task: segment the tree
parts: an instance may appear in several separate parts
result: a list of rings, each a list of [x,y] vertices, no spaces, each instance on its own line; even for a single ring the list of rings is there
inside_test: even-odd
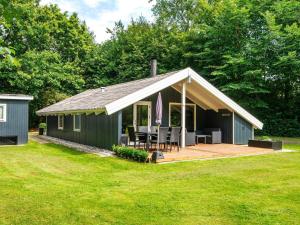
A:
[[[178,58],[182,53],[180,48],[181,44],[172,33],[167,31],[164,27],[149,23],[142,17],[134,21],[133,19],[126,30],[121,22],[116,23],[114,29],[110,30],[111,39],[98,46],[92,53],[86,61],[84,66],[86,69],[86,79],[88,87],[118,83],[143,78],[150,76],[150,60],[156,58],[158,62],[159,73],[163,73],[172,70],[181,68],[183,65],[178,64]]]
[[[89,32],[85,23],[80,21],[76,14],[62,13],[56,5],[44,6],[39,6],[39,1],[33,0],[15,0],[11,1],[0,1],[0,7],[1,15],[0,46],[13,49],[10,53],[15,53],[13,60],[20,63],[13,65],[2,61],[0,65],[0,80],[1,92],[10,93],[20,93],[33,95],[35,100],[30,103],[30,118],[31,124],[36,123],[37,119],[35,115],[35,111],[46,106],[51,103],[53,99],[60,100],[68,96],[78,93],[84,86],[84,81],[83,76],[84,70],[81,65],[91,50],[95,45],[92,33]],[[10,58],[6,51],[5,55],[7,59]]]
[[[290,1],[284,0],[277,1],[267,0],[260,1],[238,0],[223,1],[219,0],[210,1],[206,0],[192,1],[158,0],[154,10],[159,23],[166,24],[170,30],[178,26],[178,36],[183,37],[184,43],[184,58],[186,65],[190,65],[227,94],[263,120],[265,124],[264,133],[276,135],[300,135],[299,106],[299,78],[300,74],[299,63],[300,54],[299,47],[300,40],[299,33],[299,20],[300,2],[294,0]]]

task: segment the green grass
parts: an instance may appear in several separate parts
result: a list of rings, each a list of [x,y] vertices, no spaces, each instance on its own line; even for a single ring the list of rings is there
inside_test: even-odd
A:
[[[300,218],[300,152],[284,153],[248,157],[158,165],[137,163],[115,158],[101,158],[97,156],[77,152],[64,147],[52,144],[43,145],[32,142],[25,146],[17,147],[0,147],[0,224],[52,224],[181,224],[264,224],[299,224]]]

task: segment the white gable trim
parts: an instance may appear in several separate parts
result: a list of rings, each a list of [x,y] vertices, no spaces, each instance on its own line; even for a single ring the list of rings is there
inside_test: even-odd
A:
[[[126,96],[119,99],[113,102],[108,104],[105,106],[107,114],[110,115],[139,101],[166,88],[170,86],[187,78],[188,74],[189,68],[182,70],[177,73],[159,81],[154,83],[151,85]]]
[[[262,129],[263,125],[263,123],[253,116],[248,112],[231,99],[215,87],[194,71],[195,70],[190,69],[190,74],[193,80],[197,81],[196,82],[207,90],[231,109],[256,127],[256,128],[261,129]]]
[[[106,105],[105,107],[107,115],[110,115],[151,95],[156,93],[185,79],[191,76],[192,80],[193,80],[209,92],[224,104],[231,110],[239,115],[252,124],[255,128],[262,129],[263,123],[253,116],[248,112],[223,93],[190,68],[185,69],[180,71],[164,79],[159,81],[152,84],[147,87],[130,94],[113,102]]]

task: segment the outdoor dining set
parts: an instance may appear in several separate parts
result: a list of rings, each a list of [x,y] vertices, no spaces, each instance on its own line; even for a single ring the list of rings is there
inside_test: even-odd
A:
[[[133,126],[129,126],[127,130],[128,130],[128,134],[122,136],[125,138],[123,142],[124,145],[132,144],[136,148],[143,148],[146,150],[152,150],[171,151],[174,147],[178,151],[180,150],[180,146],[181,134],[182,130],[181,127],[165,127],[151,126],[149,131],[148,126],[140,126],[135,129]],[[206,144],[217,144],[221,143],[221,139],[222,133],[220,128],[208,128],[201,130],[192,132],[185,130],[185,135],[186,145],[190,146],[200,143],[200,141]]]

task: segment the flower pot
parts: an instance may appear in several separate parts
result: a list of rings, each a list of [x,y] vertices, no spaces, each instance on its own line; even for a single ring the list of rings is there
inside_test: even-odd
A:
[[[39,128],[39,135],[44,135],[44,128]]]

